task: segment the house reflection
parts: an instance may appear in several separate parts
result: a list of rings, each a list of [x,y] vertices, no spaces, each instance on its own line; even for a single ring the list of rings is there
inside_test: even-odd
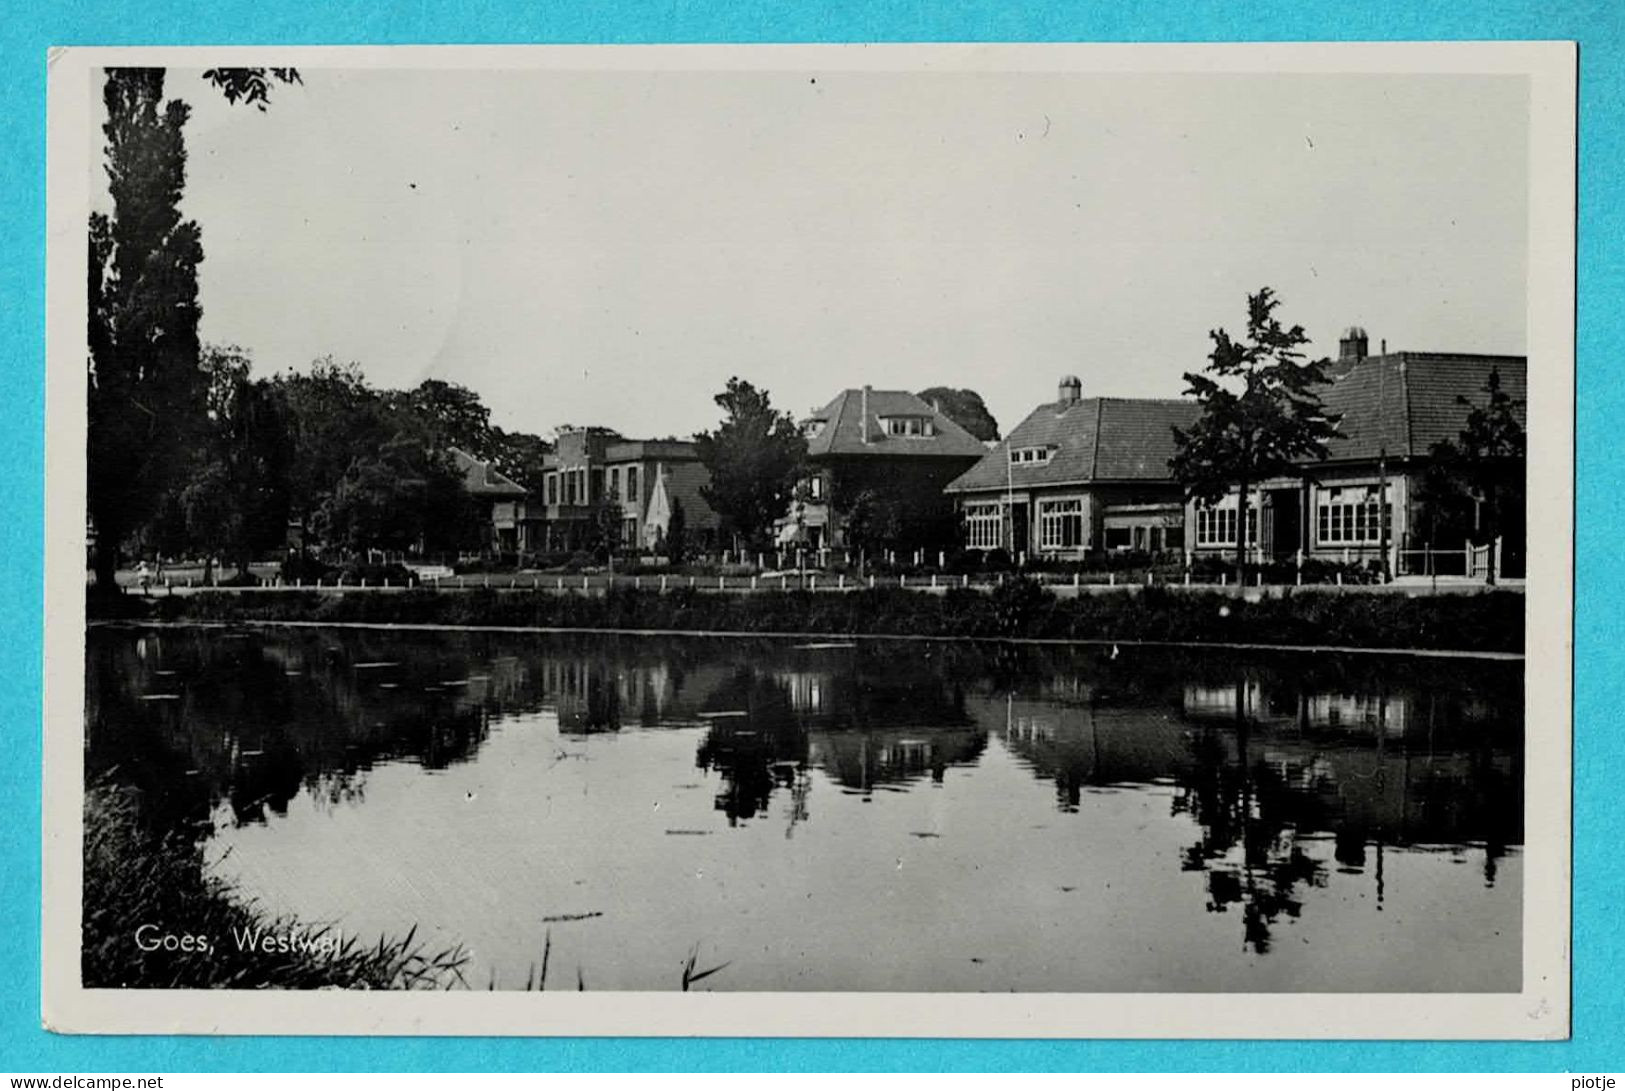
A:
[[[716,775],[715,807],[732,825],[782,815],[788,835],[813,818],[819,782],[866,801],[887,792],[927,790],[1000,747],[1052,789],[1057,810],[1085,815],[1097,790],[1155,789],[1190,831],[1179,866],[1200,875],[1207,909],[1238,914],[1247,946],[1267,951],[1275,923],[1301,911],[1304,891],[1341,874],[1371,885],[1373,905],[1385,903],[1389,849],[1440,851],[1480,860],[1488,884],[1508,848],[1522,843],[1522,676],[1501,666],[1352,657],[1303,658],[969,644],[795,646],[782,641],[428,634],[317,631],[235,634],[182,629],[157,632],[94,631],[88,640],[86,776],[92,782],[110,772],[141,789],[153,821],[175,830],[220,819],[249,824],[283,812],[301,790],[329,807],[360,800],[374,765],[407,761],[434,772],[474,758],[498,722],[517,713],[554,712],[560,733],[577,737],[636,729],[694,731],[696,765]]]

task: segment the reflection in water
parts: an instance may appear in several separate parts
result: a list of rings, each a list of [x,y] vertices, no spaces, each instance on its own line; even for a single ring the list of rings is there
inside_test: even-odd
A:
[[[430,778],[479,762],[503,725],[553,724],[544,766],[523,774],[537,784],[563,759],[638,761],[657,735],[692,739],[688,752],[724,832],[769,821],[792,840],[801,829],[888,831],[886,800],[915,792],[942,793],[903,833],[953,846],[974,839],[980,854],[953,858],[935,882],[905,891],[915,913],[944,899],[970,899],[959,917],[975,926],[978,902],[998,897],[976,875],[991,854],[1020,858],[1024,840],[1047,846],[1012,880],[1070,893],[1079,887],[1044,872],[1064,855],[1107,876],[1146,869],[1138,893],[1160,913],[1228,920],[1248,957],[1278,959],[1281,925],[1309,913],[1312,892],[1354,894],[1382,914],[1392,896],[1394,861],[1454,867],[1476,858],[1481,889],[1495,889],[1503,863],[1522,839],[1522,671],[1465,662],[1441,672],[1428,663],[1357,658],[1135,652],[1114,657],[1089,650],[948,644],[799,646],[774,641],[305,630],[237,632],[98,629],[89,635],[86,778],[113,777],[141,788],[149,822],[209,832],[284,825],[300,794],[327,813],[368,807],[368,777],[381,768],[409,767]],[[1044,785],[1063,824],[1014,820],[1028,806],[1005,786],[968,804],[947,790],[961,776],[999,784],[1005,767],[1025,769],[1026,785]],[[1157,833],[1080,846],[1123,816],[1126,791],[1159,800],[1176,843],[1162,864]],[[1182,908],[1151,888],[1183,874],[1201,885]],[[756,840],[725,842],[765,873],[779,869]],[[657,834],[701,833],[693,818],[661,821]],[[620,779],[583,772],[592,790],[616,792]],[[1033,988],[1051,971],[1046,963],[1008,987]],[[662,836],[647,851],[671,855],[674,842]],[[866,880],[881,897],[896,878]],[[623,737],[625,746],[607,752],[597,740]],[[1342,912],[1317,894],[1314,912]],[[1516,919],[1504,942],[1516,953]]]

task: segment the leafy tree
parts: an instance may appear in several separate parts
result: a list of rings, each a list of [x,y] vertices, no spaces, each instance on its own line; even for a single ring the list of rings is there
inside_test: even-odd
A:
[[[497,470],[528,489],[537,490],[542,484],[546,456],[552,452],[553,446],[538,435],[520,432],[508,432],[493,426],[490,436],[488,457]]]
[[[1259,480],[1290,471],[1298,461],[1327,458],[1327,442],[1339,435],[1336,420],[1326,414],[1316,389],[1326,382],[1325,361],[1306,362],[1298,348],[1309,341],[1301,326],[1283,327],[1274,314],[1280,302],[1268,286],[1249,296],[1246,338],[1238,343],[1222,328],[1209,332],[1214,347],[1204,373],[1186,373],[1187,393],[1198,400],[1203,412],[1189,430],[1173,428],[1177,451],[1169,466],[1189,497],[1211,505],[1235,486],[1237,493],[1237,582],[1245,582],[1249,491]]]
[[[230,556],[242,574],[255,553],[279,546],[284,540],[288,509],[287,478],[287,430],[278,404],[266,382],[250,379],[250,360],[237,348],[210,348],[204,354],[203,369],[208,378],[207,413],[208,426],[193,470],[179,497],[193,544],[203,547],[208,561],[217,553]]]
[[[710,474],[710,482],[701,489],[704,499],[720,516],[727,531],[743,539],[749,548],[764,547],[774,521],[783,515],[792,498],[807,448],[792,416],[773,409],[768,393],[735,376],[714,400],[726,415],[715,431],[695,436],[697,455]]]
[[[469,547],[478,524],[461,478],[449,456],[426,449],[415,437],[399,436],[384,443],[377,453],[357,456],[325,498],[313,518],[321,539],[353,555],[372,549],[435,552]]]
[[[420,429],[425,444],[437,449],[454,446],[479,459],[489,459],[492,453],[492,432],[489,412],[475,392],[459,384],[431,379],[408,391],[390,393],[386,398],[389,410],[402,416],[396,427],[414,424]]]
[[[104,90],[105,166],[113,213],[91,215],[88,280],[88,508],[97,536],[95,567],[97,587],[112,589],[120,545],[152,516],[176,482],[203,417],[203,376],[199,368],[197,267],[204,257],[197,224],[182,219],[179,204],[185,181],[186,156],[183,133],[190,109],[178,100],[165,101],[163,69],[108,69]]]
[[[302,84],[302,79],[297,69],[291,68],[215,68],[204,71],[202,78],[223,93],[229,103],[253,105],[263,113],[269,104],[271,87],[274,81],[286,84]]]
[[[271,381],[272,394],[278,400],[290,435],[290,455],[287,466],[287,488],[290,514],[308,528],[358,457],[376,457],[393,433],[382,397],[366,383],[355,363],[340,365],[328,356],[315,362],[307,373],[281,373]]]
[[[1491,544],[1508,531],[1521,542],[1523,536],[1524,482],[1527,453],[1526,433],[1517,415],[1524,403],[1511,397],[1502,387],[1498,368],[1493,367],[1482,390],[1483,404],[1477,404],[1463,396],[1456,397],[1457,404],[1470,409],[1458,437],[1439,441],[1431,448],[1432,463],[1424,480],[1424,505],[1432,508],[1435,518],[1461,512],[1468,503],[1475,509],[1475,532]],[[1493,547],[1489,551],[1487,582],[1493,585],[1497,579]]]
[[[939,411],[966,430],[975,438],[983,442],[996,441],[1001,438],[996,420],[986,406],[981,396],[975,390],[944,387],[933,387],[919,392],[918,397],[927,403],[935,405]]]

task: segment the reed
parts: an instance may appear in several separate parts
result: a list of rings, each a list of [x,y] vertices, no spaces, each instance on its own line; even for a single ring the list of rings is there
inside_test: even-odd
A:
[[[415,927],[402,937],[363,944],[326,924],[309,924],[268,912],[241,896],[206,866],[200,841],[184,832],[151,831],[142,823],[135,790],[103,783],[86,792],[81,972],[84,985],[91,988],[350,989],[438,989],[464,985],[462,969],[468,958],[460,946],[436,951],[417,938]],[[242,943],[250,935],[272,941],[264,946]]]

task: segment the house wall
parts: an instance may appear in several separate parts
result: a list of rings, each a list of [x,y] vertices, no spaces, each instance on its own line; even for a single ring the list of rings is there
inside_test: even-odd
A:
[[[955,504],[962,518],[970,508],[992,504],[1004,509],[1012,504],[1026,518],[1016,537],[1017,549],[1024,540],[1026,554],[1051,558],[1079,558],[1108,549],[1107,529],[1128,530],[1128,540],[1119,549],[1158,549],[1179,548],[1184,536],[1185,521],[1177,487],[1154,482],[1144,483],[1039,486],[958,495]],[[1078,511],[1062,513],[1049,505],[1075,503]],[[995,548],[1010,549],[1008,529]],[[1061,524],[1068,518],[1077,520],[1072,531]],[[990,548],[972,543],[969,548]]]

